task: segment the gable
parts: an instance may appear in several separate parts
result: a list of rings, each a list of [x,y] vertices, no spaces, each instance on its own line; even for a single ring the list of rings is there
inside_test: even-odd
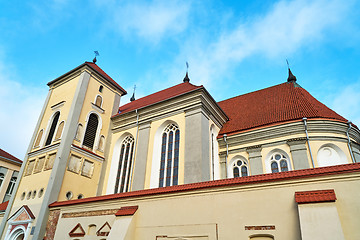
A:
[[[31,221],[36,218],[30,209],[27,205],[24,205],[19,209],[9,218],[9,222],[27,222]]]

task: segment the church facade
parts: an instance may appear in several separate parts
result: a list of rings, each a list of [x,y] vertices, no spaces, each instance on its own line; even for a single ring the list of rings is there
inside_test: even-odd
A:
[[[321,103],[300,86],[290,70],[288,80],[281,84],[218,102],[214,100],[204,86],[192,85],[187,73],[182,83],[133,101],[119,107],[121,97],[127,92],[109,76],[96,63],[86,62],[49,83],[49,92],[37,124],[25,159],[19,173],[20,180],[15,187],[0,227],[1,239],[182,239],[200,240],[215,239],[356,239],[360,237],[359,223],[360,203],[357,198],[360,181],[360,133],[356,126]]]

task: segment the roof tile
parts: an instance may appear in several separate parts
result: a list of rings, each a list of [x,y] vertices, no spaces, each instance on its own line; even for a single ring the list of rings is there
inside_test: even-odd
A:
[[[12,155],[5,151],[1,149],[0,150],[0,157],[2,157],[13,160],[20,163],[21,165],[22,161],[21,160]]]
[[[335,191],[332,189],[328,190],[324,190],[308,191],[296,192],[295,195],[295,200],[298,204],[309,203],[331,202],[335,202],[336,198]]]
[[[286,82],[278,85],[242,95],[218,102],[219,106],[222,108],[229,118],[229,121],[225,123],[219,134],[221,136],[226,133],[226,134],[238,132],[249,129],[276,123],[285,122],[305,118],[319,118],[332,119],[347,122],[347,120],[317,100],[304,89],[300,87],[297,83],[289,82],[291,83]]]
[[[119,108],[119,113],[115,115],[115,116],[129,112],[138,109],[169,99],[198,89],[203,88],[203,86],[197,86],[186,82],[179,84],[169,88],[163,90],[144,97],[131,102],[124,105]]]
[[[53,207],[73,205],[87,203],[110,200],[129,198],[147,196],[164,194],[181,192],[192,191],[200,189],[214,188],[238,185],[259,184],[257,183],[282,181],[286,180],[307,178],[339,174],[355,172],[360,172],[360,163],[351,163],[353,164],[348,164],[333,166],[290,171],[284,172],[266,174],[256,175],[245,177],[233,178],[211,181],[195,183],[159,188],[149,189],[115,194],[79,199],[59,202],[55,202],[49,205],[49,207]]]
[[[128,206],[126,207],[121,207],[118,212],[115,213],[116,216],[127,216],[134,215],[138,208],[138,206]]]

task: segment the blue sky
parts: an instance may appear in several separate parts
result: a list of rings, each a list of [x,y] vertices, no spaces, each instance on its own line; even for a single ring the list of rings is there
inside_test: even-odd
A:
[[[99,50],[98,65],[130,93],[121,99],[121,104],[128,103],[133,86],[137,86],[136,97],[140,97],[182,82],[186,69],[185,61],[189,61],[189,72],[191,83],[205,86],[217,101],[264,88],[287,81],[287,68],[285,59],[289,60],[291,68],[299,83],[315,97],[354,123],[360,126],[360,2],[335,0],[253,1],[126,1],[105,0],[73,1],[64,0],[25,1],[14,0],[0,2],[0,110],[0,147],[18,157],[23,159],[48,90],[46,83],[86,61],[90,61],[94,58],[93,50]]]

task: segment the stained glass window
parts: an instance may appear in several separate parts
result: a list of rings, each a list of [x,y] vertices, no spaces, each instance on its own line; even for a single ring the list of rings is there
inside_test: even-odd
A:
[[[233,177],[243,177],[248,176],[248,171],[247,162],[244,160],[243,160],[237,159],[239,160],[235,160],[232,165]]]
[[[118,169],[117,174],[115,185],[114,193],[122,192],[126,192],[129,191],[130,182],[131,180],[130,175],[131,177],[132,160],[134,148],[134,138],[131,136],[127,136],[123,141],[121,145],[121,146]]]

